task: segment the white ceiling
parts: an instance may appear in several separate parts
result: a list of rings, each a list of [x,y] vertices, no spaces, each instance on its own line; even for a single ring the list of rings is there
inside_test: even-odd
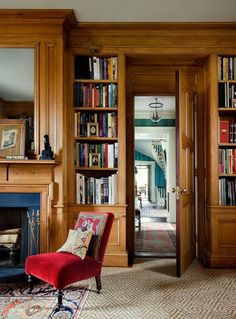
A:
[[[157,101],[163,104],[163,108],[162,115],[163,118],[175,118],[175,97],[173,96],[135,96],[135,118],[138,119],[146,119],[150,117],[150,108],[148,107],[149,103],[151,103],[155,102],[155,98],[157,98]]]
[[[18,8],[27,9],[43,9],[41,8],[50,9],[54,8],[63,9],[74,9],[78,20],[85,22],[100,22],[104,21],[117,22],[175,22],[203,22],[236,21],[236,0],[150,0],[78,0],[43,0],[39,1],[33,0],[0,0],[0,8],[16,9]]]
[[[167,111],[174,111],[175,109],[175,97],[173,96],[135,96],[135,111],[142,111],[149,110],[148,105],[150,103],[155,101],[155,98],[159,99],[157,101],[161,103],[163,103],[163,108]]]

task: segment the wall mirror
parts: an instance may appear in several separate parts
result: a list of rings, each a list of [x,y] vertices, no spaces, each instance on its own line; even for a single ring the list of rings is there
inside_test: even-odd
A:
[[[25,124],[24,151],[24,155],[30,158],[34,158],[36,151],[36,136],[35,123],[37,115],[35,100],[35,48],[0,48],[0,118],[3,123],[7,120],[22,120]],[[13,156],[19,154],[14,154],[15,150],[13,141],[4,154],[4,149],[3,149],[8,141],[6,139],[14,134],[17,138],[17,130],[10,125],[4,129],[3,125],[1,132],[3,132],[0,137],[0,154],[3,158],[5,153]]]

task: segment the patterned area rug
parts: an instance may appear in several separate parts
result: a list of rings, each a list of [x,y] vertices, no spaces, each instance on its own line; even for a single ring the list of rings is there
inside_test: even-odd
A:
[[[135,248],[136,252],[142,252],[163,253],[176,253],[176,237],[175,230],[170,223],[154,222],[141,222],[141,232],[136,229],[135,236]]]
[[[87,297],[89,289],[88,290],[88,285],[82,285],[76,284],[72,285],[65,290],[64,289],[63,306],[59,311],[57,308],[57,301],[56,290],[50,286],[45,284],[35,285],[32,295],[27,295],[28,288],[25,285],[21,284],[0,284],[0,319],[48,319],[46,318],[53,319],[75,319],[79,318],[83,305]]]

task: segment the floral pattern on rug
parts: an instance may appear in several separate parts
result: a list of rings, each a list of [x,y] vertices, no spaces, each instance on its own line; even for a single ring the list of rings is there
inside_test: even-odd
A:
[[[28,319],[26,318],[35,319],[74,319],[78,319],[89,290],[87,285],[83,285],[74,284],[64,290],[63,305],[59,310],[57,307],[57,300],[56,289],[54,289],[50,286],[46,284],[35,285],[32,295],[27,294],[28,289],[25,285],[1,284],[0,287],[0,319]]]

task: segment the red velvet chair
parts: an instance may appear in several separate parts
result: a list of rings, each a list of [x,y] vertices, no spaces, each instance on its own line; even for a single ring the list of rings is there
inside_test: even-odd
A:
[[[33,255],[26,258],[25,271],[28,276],[29,289],[29,293],[31,293],[33,288],[33,280],[32,276],[44,281],[55,287],[58,291],[58,307],[62,307],[62,302],[63,294],[62,289],[73,283],[93,277],[96,279],[97,292],[99,293],[101,289],[101,271],[105,252],[111,229],[114,217],[115,216],[111,213],[80,212],[78,217],[75,228],[83,230],[92,229],[94,234],[92,237],[86,256],[83,260],[79,257],[70,253],[60,252],[56,252]]]

